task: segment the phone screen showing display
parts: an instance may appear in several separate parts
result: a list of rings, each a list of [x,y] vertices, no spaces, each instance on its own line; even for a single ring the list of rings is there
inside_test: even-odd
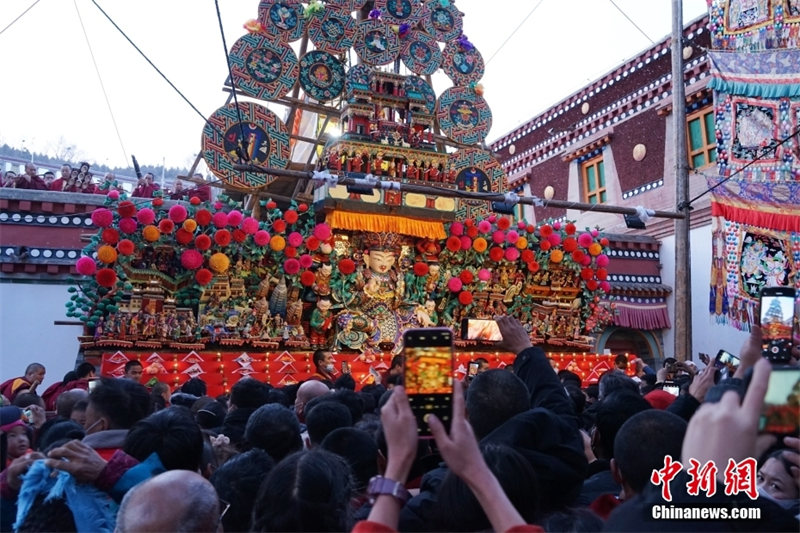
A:
[[[733,377],[740,363],[739,358],[723,349],[721,349],[717,354],[714,363],[715,368],[719,369],[720,379],[725,379]]]
[[[665,382],[663,386],[663,390],[677,397],[680,393],[680,386],[674,383],[669,382]]]
[[[497,342],[502,340],[499,327],[496,321],[489,319],[463,319],[461,326],[461,338],[465,340],[477,340],[489,342]]]
[[[452,411],[453,373],[453,334],[448,328],[419,328],[407,330],[404,334],[404,383],[411,407],[417,419],[418,432],[421,437],[431,437],[426,419],[427,415],[433,413],[443,422],[448,429]]]
[[[478,362],[470,362],[468,368],[468,375],[469,377],[473,377],[477,375],[480,366]]]
[[[792,333],[795,309],[795,289],[787,287],[771,287],[762,289],[760,305],[760,320],[762,335],[763,356],[773,363],[782,364],[788,363],[791,359],[792,341]]]
[[[349,362],[345,361],[341,361],[341,372],[344,374],[348,374],[350,373],[350,369]]]
[[[759,424],[759,431],[781,435],[797,435],[800,430],[800,367],[774,367],[770,375],[767,391]]]

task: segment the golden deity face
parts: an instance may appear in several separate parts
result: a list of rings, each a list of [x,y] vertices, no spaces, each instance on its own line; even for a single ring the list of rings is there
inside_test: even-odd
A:
[[[374,250],[364,254],[364,261],[368,268],[374,272],[384,274],[390,271],[396,260],[396,256],[394,252],[389,250]]]

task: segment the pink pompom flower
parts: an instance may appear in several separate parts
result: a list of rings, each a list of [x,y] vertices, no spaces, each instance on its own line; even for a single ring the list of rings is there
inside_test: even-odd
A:
[[[183,205],[177,204],[169,208],[168,216],[174,223],[179,224],[186,220],[188,214],[186,209]]]
[[[259,229],[259,224],[258,220],[252,217],[247,217],[242,221],[241,228],[246,234],[255,234]]]
[[[269,243],[270,239],[270,235],[267,231],[263,230],[258,230],[254,235],[254,241],[256,245],[261,246],[265,246]]]
[[[155,214],[153,210],[149,208],[145,207],[138,210],[136,217],[139,223],[143,225],[149,225],[153,223],[155,219]]]
[[[96,272],[97,268],[95,260],[86,256],[82,256],[76,263],[76,269],[79,274],[84,275],[92,275]]]
[[[227,215],[227,223],[229,226],[238,227],[241,223],[243,219],[243,216],[241,212],[237,210],[231,210]]]
[[[460,278],[456,277],[451,277],[448,282],[448,289],[453,292],[460,292],[463,286],[463,283]]]
[[[331,235],[331,230],[330,226],[325,223],[320,223],[315,226],[313,233],[314,237],[315,237],[321,241],[325,241],[329,239]]]
[[[505,249],[504,255],[506,260],[511,261],[516,261],[519,257],[520,253],[518,249],[514,247],[510,247]]]
[[[596,257],[596,263],[598,267],[607,267],[610,261],[609,257],[605,254],[601,254]]]
[[[491,279],[491,273],[488,269],[484,268],[483,268],[478,271],[478,279],[482,281],[487,281]]]
[[[302,245],[304,241],[303,236],[298,232],[293,232],[289,234],[287,240],[289,245],[296,248]]]
[[[94,225],[101,227],[106,227],[110,226],[113,222],[113,213],[109,209],[103,208],[98,208],[93,211],[91,215],[91,219]]]
[[[313,259],[311,255],[307,254],[302,254],[298,259],[299,263],[302,268],[306,269],[311,267],[313,263]]]
[[[294,275],[298,273],[300,269],[300,262],[296,259],[290,258],[283,262],[283,268],[284,272],[288,275]]]
[[[587,248],[593,243],[593,239],[590,233],[581,233],[578,237],[578,243],[581,247],[586,248]]]
[[[487,220],[483,220],[478,223],[478,231],[484,234],[488,233],[491,229],[491,223]]]
[[[196,250],[192,249],[187,249],[182,252],[180,260],[183,267],[190,270],[195,270],[202,266],[204,260],[202,254]]]
[[[451,235],[458,236],[462,236],[464,231],[464,227],[462,223],[457,221],[456,221],[452,223],[450,227],[450,231]]]
[[[126,218],[128,217],[119,219],[119,227],[120,231],[127,234],[131,234],[137,231],[138,224],[136,220],[132,218]]]
[[[228,217],[227,213],[220,211],[213,214],[212,221],[213,225],[217,228],[223,228],[227,225],[228,221]]]

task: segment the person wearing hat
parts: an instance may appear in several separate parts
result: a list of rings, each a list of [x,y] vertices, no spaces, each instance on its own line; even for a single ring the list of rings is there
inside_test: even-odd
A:
[[[28,424],[28,421],[22,409],[16,406],[5,406],[0,409],[0,452],[2,456],[0,459],[0,468],[4,470],[15,459],[23,455],[27,452],[31,442],[32,432]]]

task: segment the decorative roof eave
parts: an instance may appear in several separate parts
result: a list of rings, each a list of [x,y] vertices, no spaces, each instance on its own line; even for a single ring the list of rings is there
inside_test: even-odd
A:
[[[650,297],[655,296],[666,297],[672,293],[672,287],[663,284],[643,283],[619,282],[611,282],[611,294],[616,295],[624,295],[628,296],[635,295],[640,295]]]
[[[686,88],[686,104],[690,105],[705,98],[712,96],[712,91],[708,86],[709,78],[707,77]],[[673,105],[671,97],[664,105],[658,108],[656,112],[659,116],[666,116],[672,113]]]
[[[583,146],[577,150],[563,156],[562,159],[565,162],[569,162],[591,152],[596,149],[601,148],[611,142],[611,134],[607,134]]]
[[[666,49],[668,53],[671,45],[671,37],[667,36],[661,41],[637,56],[622,64],[595,81],[569,96],[543,113],[532,118],[492,143],[492,149],[497,150],[501,149],[511,143],[515,137],[522,136],[525,131],[530,129],[539,121],[545,120],[548,116],[557,114],[561,111],[585,101],[594,93],[599,92],[602,86],[622,73],[628,71],[649,58],[655,58]],[[685,26],[683,31],[684,39],[701,29],[705,30],[710,20],[707,13],[700,16]],[[691,75],[695,75],[693,71]]]

